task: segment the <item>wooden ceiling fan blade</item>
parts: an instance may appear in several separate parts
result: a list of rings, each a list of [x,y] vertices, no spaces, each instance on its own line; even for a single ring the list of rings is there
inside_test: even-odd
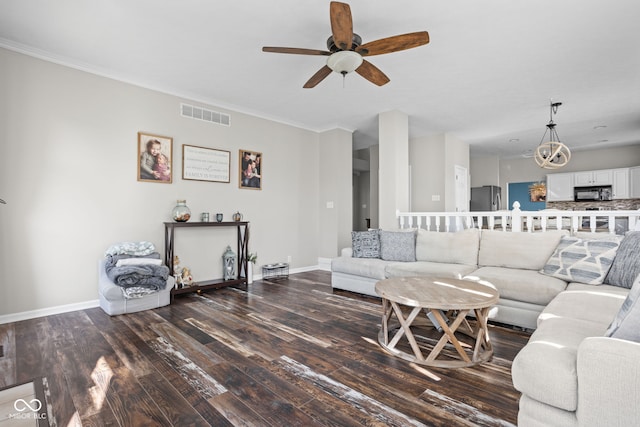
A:
[[[312,88],[314,87],[327,77],[328,75],[332,73],[332,69],[325,65],[308,80],[303,87],[306,88]]]
[[[331,52],[322,50],[310,49],[300,48],[278,47],[270,47],[266,46],[262,48],[262,52],[279,53],[289,54],[312,55],[320,55],[327,56],[331,55]]]
[[[353,33],[353,28],[352,17],[349,4],[334,1],[330,3],[330,18],[333,40],[337,47],[342,50],[350,50],[352,45]]]
[[[390,80],[384,73],[375,66],[368,61],[364,60],[362,63],[355,71],[360,75],[371,82],[379,86],[382,86],[389,82]]]
[[[427,31],[422,31],[389,37],[366,43],[356,48],[356,52],[360,53],[363,56],[371,56],[395,52],[421,46],[429,43],[429,35]]]

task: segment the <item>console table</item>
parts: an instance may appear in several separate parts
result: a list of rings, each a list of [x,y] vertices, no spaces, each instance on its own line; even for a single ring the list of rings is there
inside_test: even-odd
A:
[[[173,265],[174,255],[175,229],[180,228],[205,227],[235,227],[237,230],[237,246],[236,250],[237,258],[237,278],[229,280],[218,279],[204,280],[195,282],[190,286],[178,289],[173,289],[171,292],[172,297],[178,294],[192,293],[195,292],[200,293],[205,290],[216,289],[223,287],[232,286],[246,291],[247,287],[249,224],[247,221],[230,221],[226,222],[164,222],[165,230],[165,250],[164,259],[165,263],[170,269],[171,274],[173,274],[174,264]]]

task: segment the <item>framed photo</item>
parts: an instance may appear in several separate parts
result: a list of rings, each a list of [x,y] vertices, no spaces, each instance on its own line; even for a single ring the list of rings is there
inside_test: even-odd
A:
[[[188,145],[182,145],[182,178],[186,180],[194,180],[230,183],[230,151],[213,149]]]
[[[239,188],[261,190],[262,186],[262,153],[241,149],[239,152]]]
[[[529,186],[530,202],[542,202],[546,201],[547,188],[545,183],[533,183]]]
[[[172,184],[172,148],[173,138],[169,137],[138,132],[138,155],[137,164],[138,164],[137,173],[138,181]]]

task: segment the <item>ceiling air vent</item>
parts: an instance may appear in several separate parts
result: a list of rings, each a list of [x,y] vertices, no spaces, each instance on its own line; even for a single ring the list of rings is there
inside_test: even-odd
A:
[[[180,106],[180,112],[181,116],[195,119],[209,122],[226,126],[230,126],[230,115],[199,107],[187,104],[181,103]]]

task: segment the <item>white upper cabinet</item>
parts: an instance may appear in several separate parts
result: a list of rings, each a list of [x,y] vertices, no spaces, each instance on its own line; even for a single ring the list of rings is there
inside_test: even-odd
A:
[[[629,169],[630,183],[630,198],[640,198],[640,167],[633,167]]]
[[[612,169],[612,193],[613,199],[628,199],[630,196],[630,187],[629,168],[622,168],[618,169]]]
[[[610,168],[606,170],[587,171],[581,172],[574,172],[574,186],[578,187],[585,186],[613,185],[613,172]]]
[[[547,175],[547,201],[573,201],[574,197],[573,189],[574,175],[573,173],[558,173],[556,174],[551,174]]]

